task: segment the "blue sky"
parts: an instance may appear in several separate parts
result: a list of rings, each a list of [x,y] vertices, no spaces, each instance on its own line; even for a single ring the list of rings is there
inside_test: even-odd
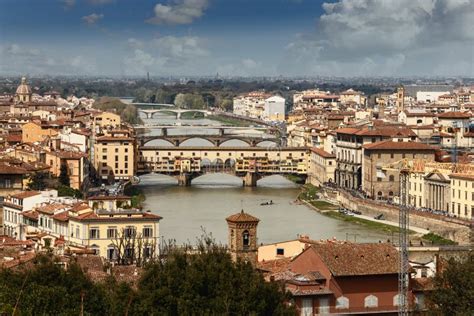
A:
[[[0,74],[131,75],[146,75],[147,71],[156,76],[179,75],[212,75],[218,73],[227,76],[301,76],[333,75],[340,76],[458,75],[473,76],[474,36],[474,5],[470,0],[200,0],[3,0],[0,3]]]

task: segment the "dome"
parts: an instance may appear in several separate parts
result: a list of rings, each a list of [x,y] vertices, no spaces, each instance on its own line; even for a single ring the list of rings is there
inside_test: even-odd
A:
[[[26,79],[24,76],[21,80],[21,83],[18,87],[16,91],[16,94],[19,95],[28,95],[32,93],[30,86],[26,83]]]

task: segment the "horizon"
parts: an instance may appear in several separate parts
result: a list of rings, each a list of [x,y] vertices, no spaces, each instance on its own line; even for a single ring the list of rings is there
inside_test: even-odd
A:
[[[471,22],[474,15],[474,7],[466,0],[401,1],[393,0],[382,1],[368,0],[353,1],[343,0],[320,1],[302,0],[237,0],[233,1],[213,0],[52,0],[43,1],[22,0],[5,0],[0,5],[0,76],[34,76],[146,77],[148,71],[152,78],[183,77],[212,77],[255,78],[433,78],[474,77],[474,26]]]

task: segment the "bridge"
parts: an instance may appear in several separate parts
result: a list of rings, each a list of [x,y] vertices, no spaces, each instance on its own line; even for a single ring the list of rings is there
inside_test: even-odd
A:
[[[208,173],[227,173],[241,178],[244,186],[254,187],[261,178],[272,175],[297,176],[306,180],[310,156],[308,148],[302,147],[293,148],[287,147],[264,148],[252,147],[174,147],[146,146],[139,147],[138,154],[137,175],[152,173],[169,175],[178,179],[178,184],[182,186],[190,186],[193,179]]]
[[[245,135],[229,135],[221,134],[217,135],[207,134],[169,135],[165,133],[164,135],[140,135],[136,137],[141,147],[142,146],[146,146],[146,144],[154,140],[163,140],[168,142],[174,146],[178,147],[184,142],[191,139],[203,139],[208,141],[216,147],[220,146],[227,141],[236,140],[242,141],[249,145],[249,146],[254,147],[263,142],[269,141],[276,144],[280,144],[280,138],[272,137]]]
[[[200,113],[204,114],[205,117],[212,114],[212,112],[207,110],[189,109],[143,109],[139,108],[136,110],[140,113],[144,113],[145,114],[147,118],[152,118],[154,114],[159,113],[171,113],[175,114],[177,119],[180,119],[182,114],[185,113]]]

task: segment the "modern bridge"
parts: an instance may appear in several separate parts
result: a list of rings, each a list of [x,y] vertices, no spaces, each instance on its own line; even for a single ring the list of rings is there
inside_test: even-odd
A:
[[[193,179],[208,173],[227,173],[241,178],[244,186],[256,186],[258,180],[264,177],[274,175],[294,175],[306,179],[307,175],[310,156],[308,148],[302,147],[293,148],[287,147],[262,148],[256,147],[185,147],[141,146],[139,150],[137,169],[137,175],[152,173],[163,174],[177,178],[179,185],[190,186]]]

